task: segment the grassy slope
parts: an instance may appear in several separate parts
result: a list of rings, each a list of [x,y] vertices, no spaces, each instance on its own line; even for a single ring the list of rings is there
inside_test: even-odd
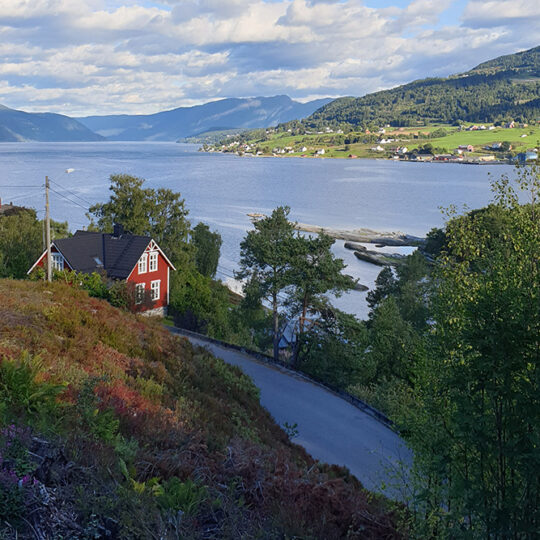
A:
[[[159,323],[120,311],[99,300],[89,298],[84,292],[60,283],[0,280],[0,537],[32,536],[32,528],[47,536],[87,538],[109,533],[118,538],[192,538],[253,537],[276,538],[288,535],[337,538],[349,533],[358,538],[393,538],[398,536],[384,501],[373,500],[346,471],[314,465],[311,459],[288,439],[259,404],[257,388],[237,370],[167,332]],[[24,472],[27,484],[19,485]],[[17,447],[17,455],[6,458]]]

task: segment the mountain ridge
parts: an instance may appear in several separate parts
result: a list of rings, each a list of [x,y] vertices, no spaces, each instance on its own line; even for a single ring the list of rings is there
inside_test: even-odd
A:
[[[308,116],[322,105],[331,102],[330,98],[316,100],[305,103],[296,102],[286,95],[279,95],[270,97],[240,98],[227,98],[191,107],[181,107],[148,115],[106,115],[82,117],[75,118],[88,128],[110,140],[141,141],[169,141],[196,135],[215,129],[249,129],[266,127]]]
[[[105,140],[102,136],[96,134],[74,119],[64,115],[53,113],[30,113],[16,109],[12,109],[0,104],[0,142],[25,142],[29,141],[46,142],[67,142],[98,141]]]

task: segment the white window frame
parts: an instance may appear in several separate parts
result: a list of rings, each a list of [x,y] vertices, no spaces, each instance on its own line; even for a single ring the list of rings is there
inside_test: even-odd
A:
[[[135,304],[138,305],[142,304],[143,300],[144,300],[145,290],[145,283],[137,283],[135,286]]]
[[[65,266],[65,260],[62,254],[61,253],[53,252],[51,255],[51,262],[53,270],[63,271]]]
[[[158,252],[154,251],[149,253],[148,270],[150,272],[152,272],[157,271],[158,267]]]
[[[153,280],[155,281],[151,281],[151,298],[154,302],[160,299],[160,281],[162,280]]]
[[[141,257],[138,262],[138,274],[142,274],[147,273],[147,269],[148,267],[147,262],[148,256],[145,252]]]

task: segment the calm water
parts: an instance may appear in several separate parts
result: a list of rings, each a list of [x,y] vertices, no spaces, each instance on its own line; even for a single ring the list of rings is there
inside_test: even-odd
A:
[[[491,199],[488,172],[497,176],[512,169],[508,166],[467,166],[456,164],[420,164],[377,160],[346,160],[279,158],[242,158],[231,155],[197,153],[197,146],[168,143],[2,143],[0,147],[0,199],[34,207],[43,214],[44,203],[43,184],[45,175],[70,190],[71,194],[52,183],[51,187],[69,197],[73,202],[51,192],[51,212],[54,219],[68,222],[73,231],[86,225],[85,209],[89,204],[108,199],[109,175],[117,173],[126,173],[145,178],[148,187],[167,187],[181,193],[189,210],[192,224],[202,220],[221,233],[224,241],[218,276],[224,279],[231,277],[239,257],[239,243],[251,225],[247,212],[269,213],[278,205],[290,205],[292,219],[302,222],[336,228],[366,227],[378,230],[399,231],[422,236],[433,227],[444,223],[440,207],[465,204],[472,208],[483,206]],[[335,250],[348,264],[348,272],[370,287],[381,269],[359,261],[337,240]],[[339,308],[365,316],[365,293],[354,292],[339,300]],[[64,173],[69,167],[76,170],[70,175]]]

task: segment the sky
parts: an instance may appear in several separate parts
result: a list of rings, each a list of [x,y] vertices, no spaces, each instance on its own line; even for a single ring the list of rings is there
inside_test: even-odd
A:
[[[140,0],[0,0],[0,105],[32,112],[55,112],[79,117],[94,114],[147,114],[183,106],[190,106],[228,97],[247,97],[286,94],[300,102],[323,97],[358,96],[430,76],[444,76],[463,72],[484,61],[540,45],[540,1],[534,0]]]

